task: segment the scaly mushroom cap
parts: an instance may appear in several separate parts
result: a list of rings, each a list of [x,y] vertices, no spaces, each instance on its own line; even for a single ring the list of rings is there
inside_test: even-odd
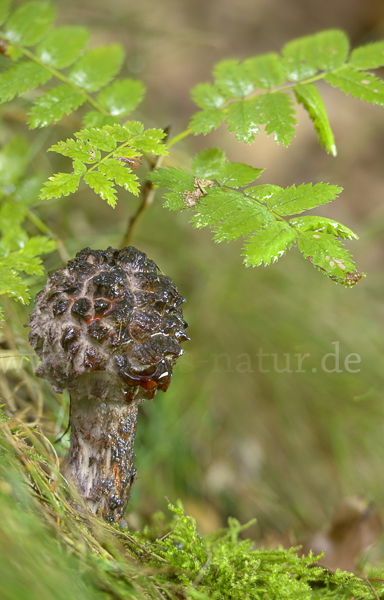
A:
[[[158,389],[165,391],[169,386],[173,366],[183,351],[180,344],[189,339],[185,332],[187,325],[183,319],[181,305],[185,300],[180,296],[171,279],[159,273],[156,264],[143,253],[132,247],[116,250],[110,247],[105,251],[86,248],[78,253],[65,267],[50,273],[45,288],[36,296],[35,305],[28,324],[31,328],[29,338],[43,364],[35,371],[39,377],[47,379],[58,393],[71,385],[75,376],[95,371],[108,371],[116,375],[122,383],[127,400],[152,399]]]

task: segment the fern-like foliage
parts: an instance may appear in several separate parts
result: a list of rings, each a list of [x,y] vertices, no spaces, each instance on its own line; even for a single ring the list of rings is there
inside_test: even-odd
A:
[[[201,110],[193,115],[190,126],[194,134],[207,134],[225,121],[231,132],[235,133],[238,140],[251,144],[263,125],[268,136],[272,133],[276,142],[288,146],[294,136],[295,114],[291,93],[303,105],[314,124],[321,145],[331,154],[336,155],[336,147],[323,102],[319,93],[313,82],[324,80],[345,93],[374,104],[384,106],[384,83],[366,70],[384,66],[383,42],[378,42],[355,50],[349,55],[349,41],[345,34],[338,30],[330,30],[295,40],[285,45],[280,55],[272,53],[250,58],[243,61],[227,60],[218,64],[213,71],[214,84],[199,84],[192,91],[192,98]]]
[[[295,134],[296,116],[295,101],[303,106],[313,123],[321,145],[331,154],[336,155],[336,145],[323,101],[315,83],[322,80],[346,93],[374,104],[384,105],[384,83],[368,70],[384,66],[384,42],[378,42],[350,51],[348,39],[342,31],[331,30],[294,40],[283,47],[281,54],[270,53],[240,61],[231,59],[220,62],[213,70],[213,83],[201,83],[192,90],[192,98],[200,110],[191,117],[190,128],[166,144],[164,130],[146,129],[139,121],[129,120],[129,115],[139,106],[145,91],[142,82],[129,78],[117,78],[124,60],[124,52],[119,43],[88,49],[89,34],[86,28],[77,26],[54,27],[55,4],[44,1],[25,2],[10,13],[10,0],[0,2],[0,46],[3,70],[0,74],[0,103],[8,102],[35,89],[33,95],[27,95],[29,128],[47,128],[78,109],[82,110],[82,127],[73,137],[55,144],[49,149],[71,159],[72,166],[67,172],[54,174],[44,183],[39,195],[39,200],[46,201],[75,193],[82,181],[113,208],[116,204],[119,187],[135,195],[140,194],[140,183],[135,170],[145,158],[153,170],[154,162],[150,156],[167,155],[169,147],[189,133],[205,135],[225,122],[238,140],[248,144],[255,141],[262,128],[279,143],[288,146]],[[191,174],[180,168],[160,169],[148,176],[154,184],[170,188],[165,205],[172,210],[187,208],[193,212],[192,223],[196,228],[212,226],[216,242],[244,239],[243,253],[245,265],[254,266],[274,262],[293,245],[297,245],[305,258],[328,277],[349,287],[355,284],[363,275],[357,272],[349,254],[341,245],[342,239],[356,238],[355,234],[339,223],[319,217],[297,216],[334,199],[341,189],[322,183],[291,186],[285,190],[273,185],[252,185],[263,170],[248,165],[228,162],[221,150],[211,149],[202,152],[193,161]],[[28,294],[19,276],[19,272],[34,273],[39,272],[38,256],[54,247],[51,239],[39,238],[40,250],[33,254],[35,248],[22,224],[26,217],[33,221],[34,215],[29,208],[8,199],[8,185],[3,183],[3,195],[0,206],[2,221],[3,284],[0,290],[27,302]],[[12,182],[14,197],[23,182],[22,176]]]
[[[384,42],[376,42],[350,52],[349,42],[345,34],[338,30],[330,30],[292,41],[284,46],[280,55],[273,53],[249,58],[243,61],[226,60],[216,65],[213,71],[214,82],[199,84],[192,91],[192,99],[201,110],[193,115],[189,129],[195,134],[206,134],[225,123],[238,140],[247,143],[254,142],[263,125],[268,136],[273,135],[276,142],[288,146],[295,134],[296,114],[294,99],[303,106],[312,121],[320,143],[327,151],[336,157],[336,144],[323,101],[315,82],[323,80],[345,93],[373,104],[384,105],[384,82],[367,70],[384,66]],[[220,175],[225,159],[220,150],[213,149],[201,153],[191,164],[195,179],[179,169],[158,170],[149,177],[158,185],[168,187],[173,191],[165,196],[165,206],[173,210],[186,207],[194,213],[191,220],[195,227],[212,226],[216,242],[246,238],[243,249],[244,263],[249,266],[266,265],[279,259],[292,245],[297,244],[304,257],[331,279],[348,287],[355,285],[364,275],[356,270],[348,251],[341,246],[341,239],[357,239],[356,235],[339,223],[313,216],[294,217],[332,200],[340,193],[341,188],[321,183],[292,186],[284,190],[272,185],[256,186],[237,191],[252,182],[223,182]],[[210,186],[202,191],[196,178],[210,177],[214,180]]]
[[[163,130],[149,129],[145,131],[141,123],[134,121],[119,125],[106,125],[101,128],[83,129],[75,134],[76,140],[70,139],[58,143],[49,149],[72,159],[73,173],[60,173],[50,178],[41,192],[40,199],[58,198],[75,192],[78,188],[81,179],[113,208],[117,203],[115,185],[120,186],[135,195],[139,195],[139,180],[132,170],[138,165],[143,153],[152,153],[158,155],[163,155],[168,153],[161,141],[166,134]]]
[[[150,176],[155,184],[169,187],[173,191],[165,195],[165,204],[171,211],[188,207],[193,213],[191,221],[196,228],[210,226],[214,231],[215,242],[229,241],[245,238],[243,250],[244,261],[247,266],[267,265],[278,260],[295,242],[306,258],[329,277],[348,286],[354,285],[360,275],[355,272],[355,267],[348,252],[341,245],[341,239],[357,239],[357,235],[341,224],[326,218],[311,216],[295,216],[335,199],[342,190],[337,186],[324,183],[295,185],[285,189],[274,185],[251,185],[263,171],[240,163],[231,163],[226,160],[224,153],[217,149],[211,149],[196,156],[192,164],[193,176],[179,168],[159,169]],[[196,203],[186,201],[195,191]]]

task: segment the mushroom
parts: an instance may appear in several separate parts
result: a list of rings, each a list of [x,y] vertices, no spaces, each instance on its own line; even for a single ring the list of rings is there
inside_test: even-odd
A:
[[[161,273],[155,263],[143,253],[132,247],[116,250],[110,247],[106,251],[84,248],[65,267],[49,273],[47,285],[36,297],[34,309],[26,326],[30,327],[29,340],[42,362],[35,374],[48,380],[55,391],[60,393],[67,387],[70,395],[70,448],[62,469],[64,476],[72,481],[92,512],[112,523],[120,522],[128,503],[131,487],[137,473],[133,463],[138,404],[146,399],[152,399],[158,390],[166,391],[170,383],[173,366],[183,351],[180,343],[189,339],[185,332],[186,326],[180,306],[185,300],[180,296],[171,279]]]

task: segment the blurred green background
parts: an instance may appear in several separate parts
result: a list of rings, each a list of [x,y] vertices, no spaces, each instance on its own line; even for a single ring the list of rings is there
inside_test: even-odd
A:
[[[215,245],[208,231],[194,231],[188,221],[188,210],[175,214],[162,208],[161,193],[140,223],[132,244],[148,254],[173,281],[186,299],[185,312],[191,338],[177,366],[169,392],[141,406],[136,445],[138,475],[126,520],[134,527],[141,527],[153,513],[179,498],[205,534],[225,524],[230,514],[244,522],[255,516],[258,521],[249,534],[260,537],[292,530],[299,539],[327,523],[339,499],[360,493],[384,507],[383,291],[384,231],[384,109],[367,105],[320,85],[336,138],[339,156],[332,159],[319,146],[309,118],[299,109],[297,136],[288,149],[279,147],[262,133],[251,147],[239,143],[224,127],[207,137],[189,138],[174,147],[166,163],[188,168],[192,156],[202,148],[216,146],[226,151],[229,159],[267,168],[259,182],[285,186],[307,182],[328,181],[345,187],[341,197],[321,213],[343,222],[361,237],[349,246],[360,270],[368,276],[350,291],[321,276],[295,249],[270,268],[245,269],[240,258],[241,244]],[[60,23],[83,24],[92,28],[94,45],[118,40],[128,51],[123,75],[143,79],[148,93],[137,117],[148,127],[172,127],[171,136],[185,129],[194,109],[188,93],[195,84],[208,80],[214,63],[225,58],[241,58],[278,49],[291,38],[338,26],[348,33],[354,45],[384,38],[384,4],[378,0],[229,0],[143,0],[136,2],[129,0],[57,0]],[[72,197],[38,207],[39,216],[62,238],[70,256],[87,245],[96,248],[118,246],[139,200],[123,192],[114,211],[85,188]],[[39,417],[44,431],[52,440],[65,429],[68,417],[68,397],[54,394],[48,384],[32,377],[33,358],[18,372],[8,360],[0,373],[0,398],[10,416],[31,407],[27,418]],[[50,174],[70,168],[66,160],[44,151],[57,140],[71,136],[80,126],[81,115],[69,117],[53,129],[27,133],[36,151],[30,169]],[[30,352],[24,327],[29,311],[9,301],[5,302],[6,320],[1,339],[3,352]],[[26,134],[25,112],[29,108],[27,95],[2,111],[0,142],[5,143],[16,133]],[[321,368],[322,359],[337,347],[340,353],[340,372],[327,372]],[[63,266],[56,252],[45,261],[48,270]],[[344,359],[353,352],[362,362],[345,369]],[[68,445],[68,434],[56,448],[62,456]],[[296,355],[309,353],[298,373]],[[284,372],[286,353],[291,357],[291,372]],[[32,280],[34,294],[42,288],[42,280]],[[261,371],[257,355],[261,350],[265,356]],[[333,360],[329,357],[325,365],[331,370]]]

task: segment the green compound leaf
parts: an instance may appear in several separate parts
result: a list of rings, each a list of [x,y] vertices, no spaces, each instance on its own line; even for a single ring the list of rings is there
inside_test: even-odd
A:
[[[327,71],[331,71],[342,66],[347,58],[349,50],[349,42],[344,32],[337,30],[327,30],[317,34],[300,38],[292,41],[284,46],[282,52],[286,74],[288,78],[294,81],[299,81],[305,78],[313,76],[318,70]]]
[[[225,162],[216,173],[211,175],[222,185],[225,185],[229,187],[238,188],[243,187],[248,185],[260,176],[264,169],[257,169],[249,165],[241,163],[237,163]]]
[[[107,131],[103,129],[99,129],[84,129],[76,133],[75,134],[76,138],[86,143],[88,148],[88,142],[93,147],[107,152],[111,152],[116,149],[117,145],[116,140],[112,134]]]
[[[137,176],[132,173],[120,162],[113,158],[105,159],[98,165],[98,170],[109,179],[114,179],[116,184],[135,195],[139,195],[140,189],[140,184]]]
[[[293,103],[290,97],[287,93],[277,93],[275,94],[267,94],[260,96],[257,100],[258,120],[260,124],[265,124],[265,130],[268,135],[274,134],[274,139],[277,143],[281,143],[285,146],[288,146],[295,134],[294,126],[296,123],[295,112],[293,108]]]
[[[296,187],[295,185],[277,192],[267,200],[267,207],[282,216],[297,214],[329,202],[335,198],[343,189],[335,185],[330,185],[326,183],[318,183],[313,185],[309,183],[307,184],[302,184]]]
[[[349,61],[350,64],[357,69],[375,69],[384,66],[384,41],[379,41],[357,48],[352,51]]]
[[[271,89],[284,83],[286,77],[281,58],[275,53],[269,53],[263,55],[257,56],[247,59],[243,63],[250,75],[256,88]]]
[[[245,100],[238,102],[233,102],[228,109],[228,117],[226,121],[229,131],[236,133],[236,138],[248,144],[253,142],[255,139],[255,135],[260,134],[260,129],[258,125],[260,121],[259,115],[257,110],[258,104],[258,98],[252,98],[254,99]]]
[[[216,242],[229,241],[237,239],[242,236],[246,236],[259,229],[263,226],[275,222],[275,218],[270,214],[266,207],[256,203],[239,192],[220,188],[216,188],[208,191],[207,195],[200,199],[200,203],[196,205],[195,212],[191,220],[196,228],[202,228],[208,226],[214,227],[215,233],[214,238]]]
[[[61,85],[62,86],[53,87],[35,101],[29,113],[28,123],[30,128],[44,127],[48,126],[51,122],[55,122],[60,121],[65,114],[70,114],[79,108],[85,101],[85,97],[81,94],[71,88]]]
[[[101,159],[101,153],[93,148],[92,144],[81,140],[75,140],[70,138],[65,141],[61,141],[57,144],[50,147],[48,151],[54,151],[65,156],[87,163],[95,163]]]
[[[204,84],[199,84],[192,89],[191,94],[192,99],[199,108],[206,109],[219,109],[223,107],[226,103],[227,99],[221,92],[217,87],[209,83],[202,83]]]
[[[109,111],[112,116],[124,116],[136,109],[141,102],[145,92],[145,88],[141,81],[128,78],[115,81],[101,91],[97,98],[98,103],[104,108]]]
[[[27,91],[47,82],[53,76],[48,70],[41,66],[32,62],[26,61],[13,65],[6,71],[0,74],[0,104],[11,100],[17,95],[22,95]]]
[[[155,169],[157,170],[148,174],[148,178],[156,185],[166,187],[173,191],[163,196],[167,199],[163,205],[171,210],[178,210],[184,207],[183,195],[185,191],[194,191],[194,176],[179,168],[170,167],[166,169],[162,168]]]
[[[44,35],[54,20],[55,16],[55,10],[52,4],[48,2],[28,2],[18,7],[11,15],[6,25],[5,34],[5,38],[16,44],[27,46],[36,44]]]
[[[358,239],[358,236],[350,229],[336,221],[318,216],[312,216],[308,215],[308,216],[297,217],[289,220],[289,222],[292,226],[301,231],[314,231],[326,233],[345,239]]]
[[[291,247],[293,243],[296,239],[298,234],[294,229],[284,222],[280,221],[276,221],[265,229],[261,230],[247,241],[243,249],[244,262],[246,266],[260,266],[263,262],[265,266],[272,262],[276,262],[280,257],[286,253],[287,249]]]
[[[88,171],[84,176],[84,180],[95,192],[113,208],[117,205],[117,199],[116,192],[112,183],[107,178],[104,174],[98,171]]]
[[[224,95],[231,98],[242,98],[254,91],[255,87],[254,82],[246,66],[244,63],[240,63],[236,60],[225,60],[216,65],[213,72],[215,84]]]
[[[333,86],[338,88],[346,94],[350,94],[354,97],[365,101],[369,103],[376,104],[384,107],[384,84],[382,80],[369,73],[363,71],[359,71],[348,65],[332,73],[325,75],[325,80]]]
[[[5,23],[3,22],[7,19],[9,10],[10,8],[11,1],[9,0],[2,0],[0,3],[0,24]]]
[[[36,48],[36,55],[41,61],[50,66],[57,69],[62,69],[68,67],[76,61],[88,42],[89,34],[87,28],[76,26],[65,26],[53,30],[48,33]]]
[[[201,134],[205,135],[209,133],[213,130],[218,128],[221,124],[224,118],[225,118],[221,110],[213,108],[211,109],[206,109],[198,112],[193,115],[189,124],[189,126],[192,130],[195,135],[199,135]]]
[[[59,198],[74,193],[78,188],[80,181],[80,175],[75,173],[58,173],[45,182],[39,196],[40,200],[48,200],[54,198]]]
[[[142,152],[154,154],[158,156],[160,155],[167,156],[168,152],[162,141],[166,135],[165,131],[161,129],[146,129],[142,134],[134,136],[130,141],[130,146]]]
[[[78,61],[73,67],[68,77],[74,84],[88,92],[94,92],[107,85],[117,74],[120,70],[124,57],[124,50],[118,43],[113,45],[100,47],[88,51]]]
[[[331,234],[323,233],[315,233],[307,231],[300,234],[298,242],[298,247],[305,257],[317,268],[329,276],[343,279],[347,273],[351,273],[356,269],[348,251],[341,246],[342,242]]]
[[[221,166],[225,163],[226,159],[224,152],[216,148],[212,148],[207,150],[203,150],[193,159],[191,167],[193,174],[199,178],[209,178],[215,176],[219,170]]]
[[[315,129],[317,133],[320,144],[324,147],[326,151],[336,157],[337,153],[334,137],[329,123],[327,114],[321,97],[315,85],[311,84],[307,84],[305,85],[298,85],[294,87],[294,91],[297,101],[304,106],[314,124]]]

